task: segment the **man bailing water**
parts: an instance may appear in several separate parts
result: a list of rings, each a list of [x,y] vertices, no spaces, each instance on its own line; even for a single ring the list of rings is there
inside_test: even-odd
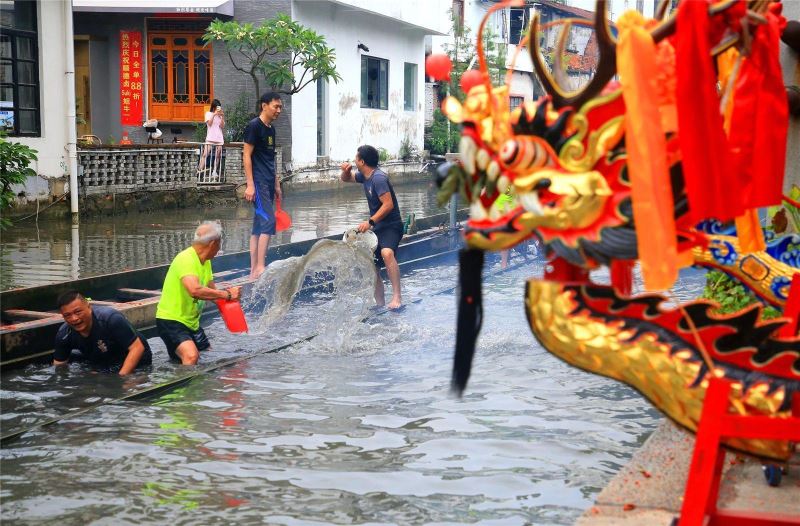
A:
[[[151,365],[151,350],[148,343],[119,311],[107,306],[92,306],[89,300],[78,291],[67,291],[57,298],[58,308],[65,321],[59,329],[55,338],[53,366],[60,366],[68,364],[74,350],[79,351],[81,358],[100,370],[111,370],[119,368],[119,376],[128,375],[138,367]]]
[[[222,226],[215,222],[206,221],[197,227],[192,245],[178,254],[173,260],[166,275],[156,313],[156,324],[159,335],[165,343],[170,358],[185,365],[193,365],[197,363],[200,351],[210,349],[210,344],[203,329],[200,325],[200,316],[203,310],[204,300],[238,300],[240,296],[240,287],[232,287],[226,290],[217,289],[214,284],[211,261],[220,250],[222,237]]]
[[[355,174],[352,170],[353,166],[350,162],[341,163],[340,179],[344,182],[354,182],[363,184],[364,191],[368,202],[370,217],[357,226],[359,233],[372,229],[378,239],[378,250],[384,262],[392,287],[392,300],[385,306],[391,310],[399,309],[402,305],[400,274],[399,268],[395,255],[403,234],[403,224],[396,196],[386,173],[378,167],[379,153],[373,146],[363,145],[358,147],[355,159]],[[385,300],[383,281],[378,277],[375,284],[375,298],[377,305],[384,306]]]

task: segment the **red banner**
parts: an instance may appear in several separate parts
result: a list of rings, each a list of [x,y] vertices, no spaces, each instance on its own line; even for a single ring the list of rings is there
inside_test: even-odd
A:
[[[125,125],[140,126],[143,121],[143,74],[142,70],[144,55],[143,57],[142,36],[140,31],[120,31],[120,40],[119,44],[120,54],[120,102],[121,124]]]

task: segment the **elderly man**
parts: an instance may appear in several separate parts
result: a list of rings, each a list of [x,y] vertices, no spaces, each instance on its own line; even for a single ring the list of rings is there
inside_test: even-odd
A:
[[[101,306],[93,306],[79,291],[69,291],[62,294],[57,300],[58,307],[65,321],[57,332],[54,347],[54,367],[68,364],[73,350],[79,351],[82,358],[95,367],[105,370],[112,370],[119,367],[119,375],[124,376],[134,371],[137,367],[151,365],[151,350],[146,339],[141,336],[121,313],[111,307]]]
[[[232,287],[226,290],[217,290],[214,283],[211,261],[221,249],[222,229],[218,223],[207,221],[197,227],[192,245],[177,255],[172,262],[165,278],[156,314],[156,323],[159,335],[165,343],[170,358],[185,365],[195,365],[199,357],[199,352],[211,348],[208,340],[199,322],[205,300],[215,300],[219,299],[238,300],[240,295],[240,287]]]

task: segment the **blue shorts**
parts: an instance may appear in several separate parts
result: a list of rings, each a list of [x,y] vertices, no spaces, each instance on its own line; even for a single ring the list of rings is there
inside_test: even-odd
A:
[[[273,210],[274,192],[274,182],[257,181],[255,184],[256,192],[254,206],[254,216],[251,234],[256,236],[261,234],[272,235],[276,234],[276,218]]]

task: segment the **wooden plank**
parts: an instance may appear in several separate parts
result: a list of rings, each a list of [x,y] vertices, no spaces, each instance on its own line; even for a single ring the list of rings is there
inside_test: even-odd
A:
[[[140,299],[153,297],[160,296],[161,292],[160,290],[145,289],[127,288],[118,288],[118,294],[121,299]]]
[[[21,309],[10,309],[3,311],[6,315],[13,318],[32,319],[41,319],[53,317],[61,317],[61,314],[56,312],[46,312],[29,310]]]

